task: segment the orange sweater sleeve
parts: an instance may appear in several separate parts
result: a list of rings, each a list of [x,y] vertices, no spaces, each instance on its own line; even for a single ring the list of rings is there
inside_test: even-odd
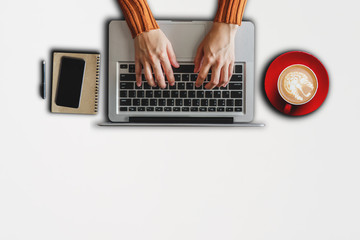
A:
[[[119,3],[126,21],[130,29],[133,39],[139,34],[145,31],[153,30],[154,29],[158,29],[159,27],[153,16],[146,0],[118,0]]]
[[[218,0],[218,7],[216,15],[214,19],[214,22],[230,23],[233,24],[241,25],[241,23],[245,7],[247,0]]]

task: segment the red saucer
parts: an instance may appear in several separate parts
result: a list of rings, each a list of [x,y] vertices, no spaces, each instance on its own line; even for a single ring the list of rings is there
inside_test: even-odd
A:
[[[310,54],[305,52],[297,51],[291,51],[283,54],[278,57],[272,62],[267,71],[265,79],[265,91],[268,98],[271,103],[276,109],[285,114],[295,116],[299,116],[308,114],[314,111],[319,108],[326,98],[328,92],[329,86],[329,79],[328,74],[325,68],[321,62],[316,58]],[[310,68],[314,72],[317,77],[318,83],[318,87],[317,92],[313,99],[307,103],[302,105],[292,105],[291,110],[288,114],[284,112],[285,107],[288,103],[280,96],[277,86],[278,78],[282,71],[289,66],[296,64],[301,64],[306,66]]]

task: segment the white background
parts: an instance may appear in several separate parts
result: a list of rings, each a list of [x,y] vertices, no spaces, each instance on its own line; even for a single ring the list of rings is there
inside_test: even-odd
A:
[[[51,1],[39,0],[26,1],[0,0],[1,89],[0,160],[0,239],[73,240],[82,239],[133,240],[204,239],[208,240],[263,239],[285,240],[292,239],[360,239],[360,207],[359,118],[360,16],[354,0],[330,1],[249,0],[245,12],[245,19],[252,20],[256,26],[256,98],[255,120],[266,124],[265,128],[252,129],[194,128],[105,128],[96,126],[105,119],[106,26],[109,19],[119,19],[122,15],[116,1],[74,0]],[[102,66],[100,113],[95,116],[82,116],[51,114],[48,109],[49,93],[46,102],[37,94],[40,82],[40,63],[43,58],[49,63],[51,50],[56,48],[100,51],[103,59]],[[328,98],[319,110],[305,117],[289,118],[277,113],[268,103],[262,92],[263,73],[270,60],[287,50],[305,50],[319,58],[328,69],[331,84]],[[184,0],[180,1],[148,0],[156,18],[212,19],[216,13],[217,0]],[[48,81],[50,76],[48,63]]]

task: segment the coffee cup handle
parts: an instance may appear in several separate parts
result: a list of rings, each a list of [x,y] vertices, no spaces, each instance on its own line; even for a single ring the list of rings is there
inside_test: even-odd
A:
[[[292,106],[292,105],[287,103],[284,108],[284,112],[285,114],[289,114],[291,112]]]

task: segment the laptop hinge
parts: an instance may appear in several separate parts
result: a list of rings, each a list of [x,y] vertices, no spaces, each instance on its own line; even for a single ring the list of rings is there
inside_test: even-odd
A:
[[[234,117],[130,117],[128,122],[135,123],[180,123],[199,124],[230,124],[234,123],[233,118]]]

